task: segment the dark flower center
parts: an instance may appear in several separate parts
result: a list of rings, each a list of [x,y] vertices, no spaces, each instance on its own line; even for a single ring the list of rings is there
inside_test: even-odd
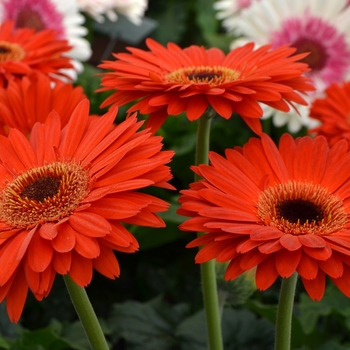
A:
[[[19,45],[15,43],[11,43],[7,41],[0,41],[0,62],[11,61],[21,61],[26,55],[26,54],[23,48]]]
[[[206,81],[210,81],[213,79],[222,77],[221,76],[221,74],[214,73],[202,72],[200,73],[196,73],[187,75],[188,79],[191,80],[197,80],[195,81],[201,80]]]
[[[301,199],[295,199],[293,200],[288,200],[280,202],[276,207],[279,216],[291,223],[298,223],[302,224],[314,222],[316,223],[320,222],[323,218],[323,212],[320,206],[313,203],[309,201]]]
[[[0,46],[0,54],[4,54],[12,52],[6,47]]]
[[[21,10],[20,10],[17,16],[16,25],[16,27],[21,28],[32,28],[36,31],[40,31],[44,29],[45,29],[45,27],[40,15],[35,11],[31,9],[25,8]]]
[[[27,170],[19,175],[12,181],[6,184],[0,191],[0,221],[4,222],[13,227],[29,229],[39,224],[47,222],[56,222],[61,219],[69,216],[81,205],[82,201],[89,193],[90,179],[88,169],[86,169],[78,163],[72,162],[55,162]]]
[[[300,61],[308,64],[311,69],[315,71],[320,70],[324,67],[328,59],[328,55],[324,46],[318,41],[312,39],[306,38],[300,38],[294,42],[290,45],[297,49],[295,53],[296,54],[304,53],[309,51],[309,55],[304,58]]]
[[[191,66],[178,69],[170,73],[164,75],[164,78],[167,83],[186,84],[199,84],[206,83],[212,86],[216,86],[225,83],[234,81],[238,79],[240,75],[240,72],[233,69],[227,67],[217,66]]]
[[[257,215],[263,225],[275,227],[287,234],[300,235],[308,234],[325,235],[345,229],[348,221],[348,215],[344,203],[338,197],[319,185],[307,182],[291,180],[287,182],[273,185],[269,187],[260,193],[257,204]]]
[[[53,177],[44,177],[38,179],[33,183],[29,184],[21,193],[20,195],[22,198],[26,198],[35,200],[42,203],[45,199],[50,198],[57,194],[61,183],[60,179]]]

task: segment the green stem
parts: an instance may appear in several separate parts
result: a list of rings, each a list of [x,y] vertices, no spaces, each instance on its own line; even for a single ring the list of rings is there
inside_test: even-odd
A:
[[[201,264],[201,271],[202,287],[205,311],[206,313],[209,350],[223,350],[223,346],[220,321],[220,313],[218,301],[218,296],[216,280],[215,261],[212,260],[205,263]],[[208,158],[210,134],[211,111],[204,114],[198,121],[197,141],[196,152],[196,165],[201,164],[208,164]],[[200,177],[196,175],[195,177],[195,181],[199,181]],[[205,233],[198,233],[199,237]]]
[[[91,346],[91,350],[109,350],[107,343],[97,318],[95,313],[90,302],[85,289],[77,285],[68,275],[64,275],[63,277],[68,291],[73,304],[79,317],[84,329]]]
[[[291,342],[291,333],[292,315],[294,300],[296,286],[298,275],[296,272],[291,277],[283,279],[281,289],[276,321],[275,349],[276,350],[290,350]]]

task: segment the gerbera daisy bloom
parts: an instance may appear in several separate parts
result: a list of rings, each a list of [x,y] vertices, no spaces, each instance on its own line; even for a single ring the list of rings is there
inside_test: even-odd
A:
[[[114,21],[118,19],[117,13],[120,13],[124,15],[132,22],[137,25],[141,24],[142,18],[148,5],[148,0],[77,0],[78,5],[81,11],[85,12],[94,18],[98,22],[104,22],[104,16],[107,16],[109,20]]]
[[[44,30],[39,33],[34,33],[33,29],[26,28],[13,30],[13,23],[9,21],[4,23],[0,27],[0,86],[6,86],[8,81],[19,78],[33,71],[37,71],[48,75],[53,80],[57,80],[56,76],[65,76],[61,69],[72,67],[71,60],[63,54],[70,49],[66,40],[58,40],[54,31],[50,30]]]
[[[241,11],[240,16],[236,18],[236,33],[244,38],[233,43],[232,48],[247,41],[253,41],[258,45],[270,44],[275,48],[285,45],[290,45],[297,48],[296,53],[309,52],[311,53],[302,60],[312,68],[307,74],[313,81],[317,91],[309,95],[308,102],[319,96],[330,83],[339,82],[348,78],[350,71],[350,28],[348,24],[350,20],[350,8],[346,6],[347,0],[334,1],[330,0],[321,1],[315,0],[306,1],[300,0],[265,0],[261,1],[255,1],[247,8]],[[272,110],[266,111],[266,117],[274,113],[273,120],[277,127],[288,123],[290,131],[298,131],[303,125],[309,127],[314,126],[313,122],[308,118],[309,108],[299,110],[304,118],[300,118],[292,109],[288,114]]]
[[[73,111],[80,101],[84,99],[85,95],[81,86],[74,87],[72,84],[58,81],[52,86],[49,77],[41,73],[32,73],[17,81],[9,81],[7,87],[0,87],[0,124],[4,128],[0,129],[0,133],[7,135],[10,128],[16,128],[28,136],[36,122],[44,123],[48,114],[54,109],[59,115],[62,127],[67,124]]]
[[[89,100],[82,100],[74,110],[67,126],[61,129],[60,118],[54,111],[49,114],[44,124],[35,123],[29,139],[16,129],[11,129],[8,138],[0,135],[0,175],[1,179],[0,214],[0,301],[5,299],[10,321],[17,322],[22,312],[29,288],[38,300],[49,295],[56,273],[63,275],[68,274],[77,285],[85,286],[90,283],[94,269],[111,279],[119,275],[119,266],[113,251],[133,252],[138,249],[138,242],[121,223],[163,228],[164,222],[155,213],[167,210],[168,204],[152,195],[137,191],[150,186],[172,188],[167,181],[172,178],[167,165],[173,155],[173,151],[161,151],[161,137],[152,136],[149,130],[137,131],[143,123],[138,122],[136,116],[132,116],[117,126],[113,126],[116,107],[100,118],[89,117]]]
[[[213,5],[214,9],[218,11],[216,17],[218,20],[222,20],[222,24],[228,33],[233,34],[236,26],[236,18],[240,13],[243,9],[250,6],[253,0],[217,0]]]
[[[192,217],[179,226],[181,230],[188,231],[208,232],[189,243],[188,247],[203,246],[196,255],[196,263],[203,263],[215,258],[218,262],[229,262],[225,275],[226,280],[232,280],[251,268],[256,267],[256,285],[261,290],[267,290],[279,277],[288,278],[295,272],[299,274],[306,291],[313,300],[320,300],[325,292],[325,276],[329,276],[338,287],[346,296],[350,297],[350,176],[350,152],[346,141],[340,141],[330,149],[324,136],[317,136],[314,140],[308,136],[295,140],[288,134],[283,134],[278,149],[267,134],[262,134],[260,139],[253,138],[241,148],[226,150],[226,158],[212,152],[210,154],[211,165],[200,165],[192,169],[204,179],[193,183],[189,189],[181,191],[179,214]]]
[[[292,55],[295,49],[284,47],[274,50],[270,50],[270,46],[264,46],[254,51],[254,43],[250,43],[231,52],[226,56],[220,49],[214,48],[207,49],[199,46],[193,46],[183,49],[171,42],[165,47],[151,39],[147,39],[146,43],[150,51],[133,48],[127,49],[132,53],[123,53],[115,54],[117,61],[106,61],[99,67],[113,71],[102,74],[101,83],[103,87],[98,91],[117,90],[105,100],[101,107],[113,104],[120,106],[135,100],[141,99],[127,111],[132,112],[139,110],[142,114],[150,114],[147,124],[154,132],[158,129],[169,115],[177,115],[185,111],[190,121],[200,118],[207,108],[211,106],[221,117],[228,119],[234,113],[238,113],[257,134],[261,132],[260,118],[263,113],[258,102],[262,102],[280,110],[289,111],[289,103],[306,103],[296,91],[305,92],[313,89],[308,79],[301,75],[308,70],[306,63],[296,62],[304,56]]]
[[[81,62],[89,59],[92,53],[90,44],[84,37],[87,33],[87,28],[82,25],[85,21],[84,17],[80,12],[76,0],[5,0],[0,2],[0,23],[11,19],[15,24],[15,28],[29,27],[39,31],[46,29],[51,29],[55,30],[59,39],[67,40],[71,48],[67,53],[68,57],[73,58],[74,69],[71,69],[66,72],[72,80],[76,78],[76,73],[83,71],[83,66]]]
[[[338,141],[345,138],[350,143],[350,81],[339,84],[333,84],[325,90],[326,97],[317,99],[313,103],[310,109],[310,117],[320,121],[321,125],[309,131],[311,133],[325,136],[327,139],[330,145],[334,145]]]

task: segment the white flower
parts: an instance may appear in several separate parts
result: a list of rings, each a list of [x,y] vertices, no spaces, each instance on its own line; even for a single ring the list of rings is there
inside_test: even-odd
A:
[[[216,17],[218,20],[222,20],[222,24],[223,26],[229,34],[233,34],[236,26],[236,18],[244,8],[249,7],[254,0],[217,0],[213,5],[214,9],[218,11]]]
[[[32,27],[37,30],[48,29],[53,29],[57,30],[59,34],[59,38],[67,40],[73,49],[66,54],[73,58],[71,59],[75,69],[64,70],[73,80],[76,79],[77,72],[83,71],[83,66],[81,62],[89,59],[92,53],[90,43],[83,37],[87,34],[87,30],[83,25],[85,18],[80,12],[76,0],[5,0],[0,2],[0,23],[9,20],[13,20],[16,27]]]
[[[99,22],[104,22],[104,15],[108,17],[112,21],[116,21],[118,17],[117,18],[117,13],[123,14],[132,22],[138,25],[141,24],[142,18],[147,8],[148,4],[147,0],[77,0],[80,10],[87,13],[92,17]]]
[[[316,89],[315,93],[309,94],[309,101],[311,102],[322,94],[326,87],[335,82],[339,82],[350,77],[350,7],[347,7],[347,0],[282,0],[263,0],[252,2],[251,6],[241,11],[240,16],[236,17],[236,34],[243,36],[232,43],[232,48],[253,40],[258,46],[270,43],[274,48],[284,45],[290,45],[297,48],[296,53],[310,52],[310,55],[301,60],[309,64],[311,70],[307,75],[312,78]],[[274,114],[273,119],[275,125],[281,125],[288,124],[289,130],[294,132],[299,130],[303,125],[309,128],[314,126],[314,121],[308,117],[309,108],[297,107],[302,117],[297,115],[293,109],[284,115],[280,112],[266,111],[269,115]]]

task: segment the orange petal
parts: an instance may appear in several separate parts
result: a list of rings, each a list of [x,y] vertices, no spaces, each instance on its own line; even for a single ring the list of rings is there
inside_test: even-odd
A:
[[[102,245],[100,246],[101,252],[101,253],[97,258],[92,260],[93,264],[93,267],[102,274],[107,277],[113,279],[119,276],[120,272],[119,264],[112,250]]]
[[[88,237],[84,235],[77,233],[76,236],[76,242],[74,248],[75,251],[84,257],[90,259],[98,257],[100,254],[100,248],[98,243],[96,239],[92,237]]]
[[[280,242],[282,246],[286,249],[290,251],[294,251],[297,250],[302,247],[302,245],[299,239],[299,236],[295,236],[291,234],[285,234],[280,238]]]
[[[86,287],[91,281],[92,277],[92,263],[91,259],[84,258],[84,257],[73,251],[72,252],[72,258],[71,265],[70,269],[68,273],[72,280],[77,284],[82,287]]]
[[[76,231],[69,225],[65,223],[58,227],[59,233],[52,241],[52,245],[54,249],[58,252],[62,253],[71,251],[74,247],[75,243],[75,237]]]
[[[275,256],[273,255],[269,255],[268,257],[257,266],[256,273],[256,284],[260,291],[261,290],[265,290],[267,289],[275,282],[279,275],[276,268],[275,263]]]
[[[57,236],[58,231],[57,230],[57,226],[54,224],[50,223],[46,223],[39,228],[39,233],[41,237],[47,239],[47,240],[51,240]]]
[[[317,261],[308,255],[303,252],[299,264],[297,268],[297,271],[303,279],[311,280],[316,278],[318,271],[318,261]]]
[[[325,286],[326,283],[325,274],[322,270],[319,270],[317,275],[315,279],[309,280],[306,279],[302,277],[302,281],[306,291],[312,300],[320,301],[322,298],[324,294]]]
[[[282,277],[287,278],[289,277],[295,272],[298,265],[300,261],[302,255],[302,251],[300,250],[291,251],[284,249],[278,251],[275,256],[276,260],[276,267],[278,274]]]
[[[72,255],[70,251],[69,251],[65,253],[60,253],[56,252],[54,253],[52,261],[52,265],[56,272],[62,275],[64,275],[70,270],[71,262],[71,257]]]
[[[15,278],[12,284],[6,297],[6,306],[7,312],[11,322],[17,323],[22,313],[26,299],[28,291],[28,287],[24,273],[22,268],[18,268]]]
[[[36,272],[42,272],[50,265],[53,254],[53,249],[50,241],[43,239],[37,232],[33,237],[31,242],[28,248],[27,255],[29,264],[31,269]]]
[[[71,227],[78,232],[92,237],[102,237],[108,234],[111,229],[111,226],[109,222],[101,216],[90,212],[76,212],[70,216],[68,222]]]

